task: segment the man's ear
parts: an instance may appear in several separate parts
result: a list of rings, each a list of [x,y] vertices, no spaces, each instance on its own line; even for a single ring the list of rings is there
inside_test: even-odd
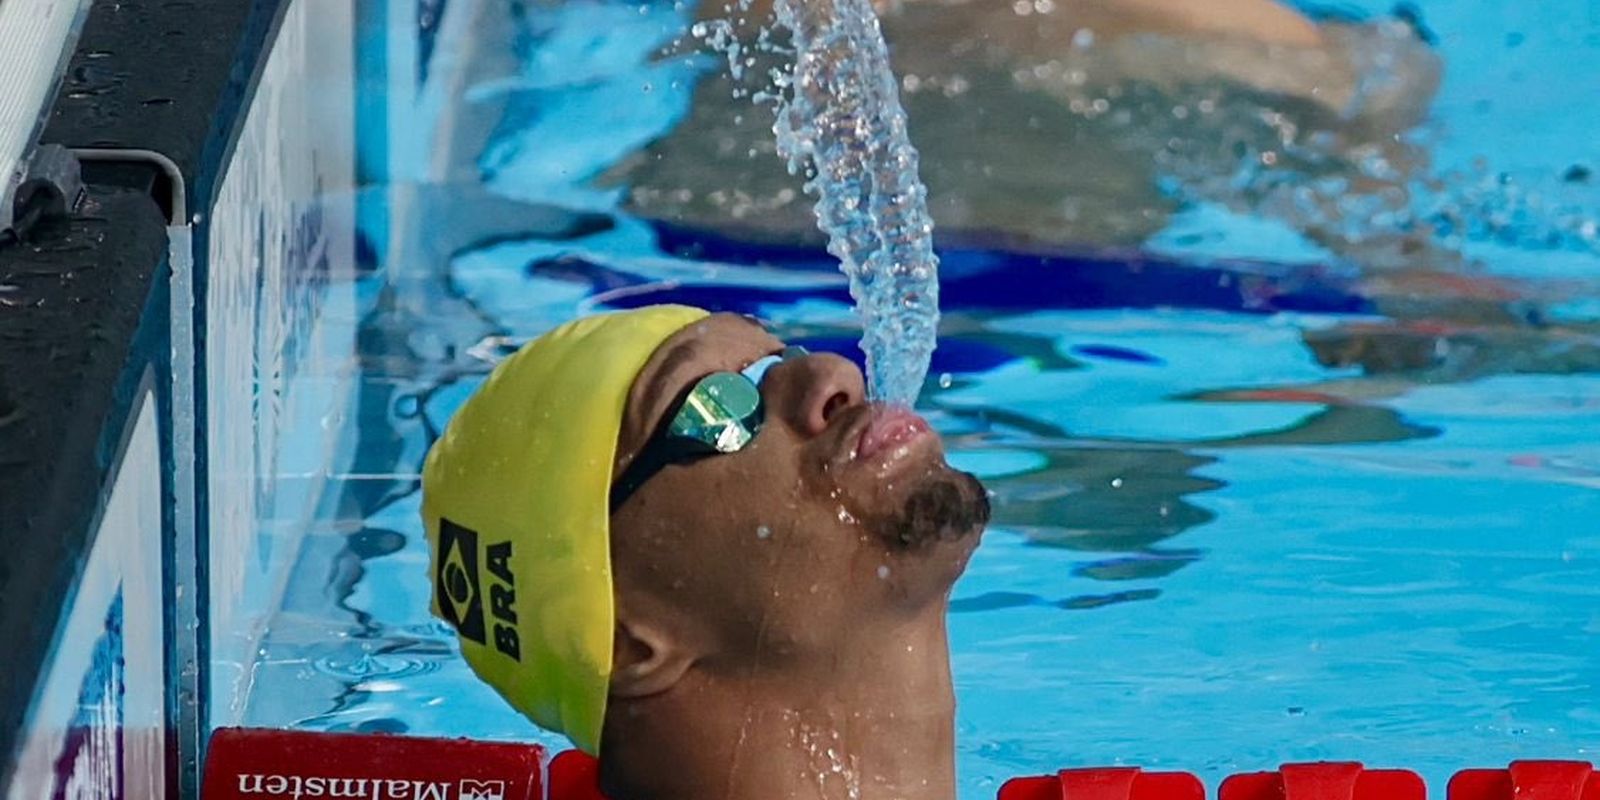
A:
[[[663,629],[652,624],[638,621],[626,621],[620,618],[616,623],[612,674],[610,680],[610,693],[619,697],[636,698],[660,693],[669,689],[683,677],[695,660],[691,653]]]

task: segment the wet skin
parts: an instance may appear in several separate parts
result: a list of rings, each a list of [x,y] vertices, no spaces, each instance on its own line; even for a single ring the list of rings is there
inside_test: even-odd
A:
[[[754,440],[741,451],[665,467],[647,480],[612,514],[612,547],[618,619],[614,673],[602,749],[603,786],[613,799],[694,797],[709,798],[952,797],[953,793],[953,705],[944,625],[949,593],[976,546],[990,512],[986,495],[976,478],[946,466],[940,439],[916,416],[866,403],[862,375],[846,358],[819,353],[785,361],[769,369],[761,385],[766,420]],[[783,348],[782,343],[746,317],[719,314],[677,333],[657,350],[631,389],[613,475],[621,475],[698,380],[715,371],[736,371]]]

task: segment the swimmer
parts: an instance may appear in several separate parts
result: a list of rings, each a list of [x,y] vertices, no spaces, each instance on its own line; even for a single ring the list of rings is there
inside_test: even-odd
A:
[[[473,670],[529,718],[599,758],[601,790],[613,800],[954,799],[954,705],[946,630],[948,594],[975,549],[991,512],[985,491],[974,477],[946,466],[940,439],[916,415],[866,402],[862,374],[844,357],[787,347],[752,319],[672,305],[583,318],[542,336],[502,363],[455,415],[430,453],[423,474],[423,514],[432,556],[435,613],[455,627]]]
[[[940,241],[1051,247],[1125,247],[1141,245],[1189,203],[1209,202],[1278,217],[1310,239],[1358,262],[1391,266],[1398,243],[1377,243],[1339,220],[1348,195],[1373,198],[1375,206],[1408,196],[1409,181],[1426,167],[1426,153],[1403,137],[1426,115],[1441,74],[1437,56],[1406,21],[1314,19],[1276,0],[906,0],[878,3]],[[628,206],[638,215],[768,242],[819,241],[807,196],[774,151],[771,113],[734,94],[738,84],[721,69],[706,72],[696,85],[687,115],[673,131],[609,170],[603,182],[625,188]],[[1343,178],[1345,188],[1330,198],[1278,198],[1274,175],[1298,175],[1297,185],[1322,177]],[[768,68],[785,69],[787,56],[746,49],[757,64],[744,70],[746,91],[757,90]],[[743,15],[747,40],[772,19],[768,0]],[[728,14],[719,0],[704,0],[699,14],[709,18]],[[1257,175],[1260,185],[1240,187],[1241,173]],[[1380,161],[1389,167],[1382,175],[1362,166]],[[1426,256],[1410,251],[1406,263]]]

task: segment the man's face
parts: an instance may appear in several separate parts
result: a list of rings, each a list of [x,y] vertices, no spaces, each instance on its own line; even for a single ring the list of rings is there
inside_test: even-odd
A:
[[[988,500],[977,479],[946,466],[940,441],[917,416],[866,403],[862,375],[850,361],[828,353],[783,360],[768,370],[760,388],[766,414],[757,436],[740,451],[668,466],[647,479],[612,515],[612,546],[619,607],[695,637],[700,650],[729,655],[733,667],[743,658],[827,654],[854,633],[870,636],[871,622],[917,614],[941,602],[967,563],[989,514]],[[616,475],[656,436],[696,381],[715,371],[737,371],[782,349],[782,343],[748,318],[718,314],[673,335],[653,356],[633,386],[619,441]]]

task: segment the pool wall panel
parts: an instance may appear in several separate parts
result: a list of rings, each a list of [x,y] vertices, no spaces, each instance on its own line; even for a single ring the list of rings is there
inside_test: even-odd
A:
[[[204,735],[211,720],[229,721],[248,675],[242,667],[293,547],[325,475],[336,472],[354,325],[352,5],[284,0],[192,4],[123,0],[93,4],[43,132],[30,123],[28,138],[94,154],[83,170],[87,196],[78,216],[37,230],[31,247],[0,247],[0,267],[12,296],[32,299],[0,317],[0,478],[0,521],[11,557],[0,568],[0,641],[9,657],[0,692],[0,792],[8,796],[193,797]],[[218,591],[225,629],[211,626],[211,567],[236,577],[232,593]],[[213,682],[213,633],[237,669]],[[222,448],[214,465],[206,437],[229,425],[243,430]],[[149,422],[139,422],[154,397],[157,455],[148,459]],[[215,535],[219,553],[210,551],[212,517],[245,523]],[[0,0],[7,12],[41,8],[30,0]],[[213,715],[209,689],[224,687]]]
[[[236,724],[244,713],[256,648],[267,620],[278,605],[287,571],[311,520],[325,477],[335,469],[336,444],[350,395],[353,346],[354,207],[353,30],[351,4],[302,1],[291,4],[278,31],[214,206],[207,243],[205,361],[210,643],[210,726]]]
[[[162,658],[168,619],[164,609],[165,527],[171,484],[168,478],[167,295],[161,273],[165,237],[157,204],[137,191],[90,185],[84,206],[94,213],[72,218],[26,248],[0,248],[0,275],[15,286],[11,296],[33,297],[35,302],[0,315],[0,406],[9,417],[0,427],[0,529],[6,548],[0,578],[0,652],[6,653],[6,669],[0,671],[0,748],[9,757],[0,763],[0,793],[17,797],[64,796],[55,790],[94,789],[113,773],[139,786],[164,780],[147,762],[151,742],[161,743],[167,708]],[[88,790],[67,796],[103,796]]]
[[[57,626],[58,638],[31,712],[8,795],[17,800],[48,797],[105,797],[156,798],[167,793],[164,663],[162,445],[152,369],[140,384],[134,420],[73,595]]]

